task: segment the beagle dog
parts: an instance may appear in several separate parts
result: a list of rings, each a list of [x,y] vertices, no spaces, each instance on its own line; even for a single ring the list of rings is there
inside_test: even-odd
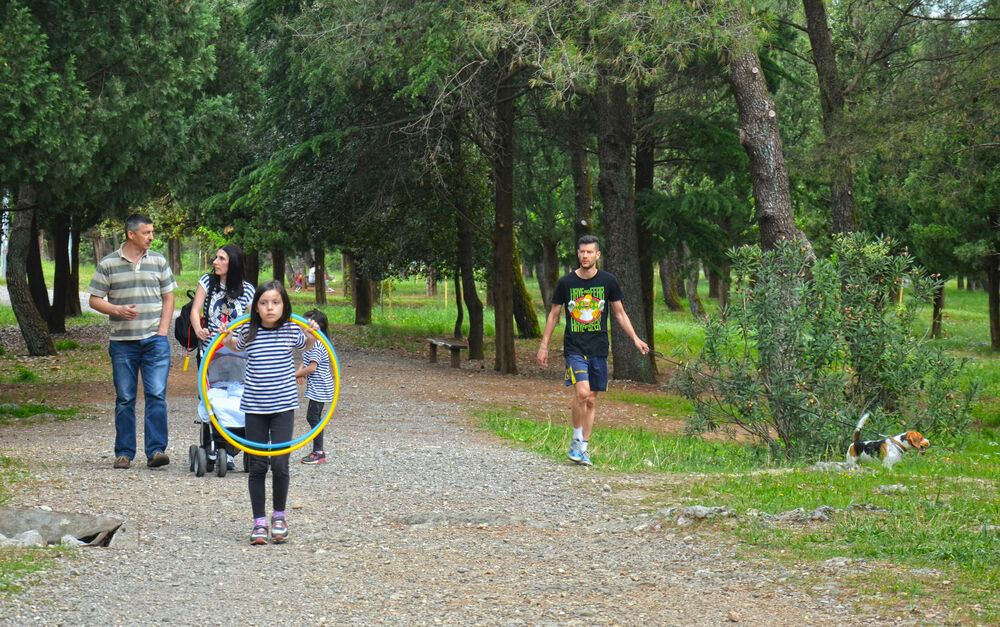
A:
[[[879,440],[861,441],[860,436],[861,430],[869,418],[869,414],[865,413],[857,424],[852,443],[847,449],[846,462],[849,466],[856,466],[860,459],[881,459],[884,467],[889,468],[901,460],[905,452],[916,449],[923,453],[930,445],[929,441],[918,431],[909,431]]]

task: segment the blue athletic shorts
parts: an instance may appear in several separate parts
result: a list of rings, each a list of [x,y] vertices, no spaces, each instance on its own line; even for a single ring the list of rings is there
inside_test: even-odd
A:
[[[565,380],[565,386],[573,386],[579,381],[589,381],[591,391],[603,392],[607,390],[608,374],[607,357],[588,357],[580,355],[568,354],[565,358],[566,367]]]

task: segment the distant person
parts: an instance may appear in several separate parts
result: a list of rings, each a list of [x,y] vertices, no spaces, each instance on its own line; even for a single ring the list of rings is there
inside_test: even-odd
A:
[[[128,469],[136,453],[136,403],[138,379],[141,373],[145,399],[144,422],[145,452],[148,466],[154,468],[168,464],[168,422],[165,396],[171,356],[168,334],[173,314],[175,281],[165,256],[150,250],[154,237],[154,227],[148,215],[132,214],[125,222],[126,241],[116,250],[100,260],[87,290],[90,295],[89,307],[108,316],[111,327],[109,350],[116,393],[115,420],[114,469]]]
[[[223,329],[225,345],[232,350],[247,353],[247,365],[240,410],[245,412],[245,432],[247,440],[262,444],[287,442],[292,440],[294,415],[299,402],[296,384],[294,350],[307,351],[316,343],[316,336],[306,333],[289,319],[292,313],[289,297],[280,281],[268,281],[259,286],[251,306],[249,323],[234,331],[228,327]],[[266,475],[270,466],[272,477],[272,506],[270,542],[284,543],[289,537],[285,511],[289,487],[289,453],[271,456],[251,455],[248,485],[254,521],[250,539],[252,545],[267,545],[269,537],[266,516]],[[309,326],[315,330],[319,326],[313,321]]]
[[[295,291],[300,293],[303,287],[303,277],[301,273],[298,273],[296,277],[296,281],[295,282],[296,284]]]
[[[213,337],[233,320],[245,314],[249,308],[254,296],[255,290],[252,284],[243,278],[243,262],[241,248],[235,244],[225,244],[217,251],[213,264],[213,272],[204,274],[200,277],[191,308],[191,326],[199,341],[198,359],[199,363],[206,353]],[[235,456],[239,450],[219,437],[216,441],[227,450],[227,466],[229,470],[235,469]],[[204,435],[203,442],[207,442],[209,428],[206,422],[203,426]],[[215,463],[215,450],[208,454],[209,461]]]
[[[316,276],[316,270],[315,266],[311,266],[308,270],[307,275],[308,284],[311,286],[315,286]]]
[[[331,370],[330,354],[322,343],[317,342],[310,351],[303,354],[303,365],[295,372],[298,384],[307,383],[306,397],[309,401],[306,416],[310,428],[314,428],[321,422],[324,405],[333,401],[336,389]],[[325,464],[327,460],[324,445],[324,434],[322,430],[312,439],[313,449],[310,454],[302,458],[301,463],[309,465]],[[324,335],[328,334],[328,320],[325,314],[315,308],[303,314],[306,319],[317,324],[319,329]]]
[[[607,304],[610,303],[616,321],[632,340],[638,350],[645,355],[650,351],[648,345],[637,336],[622,304],[623,294],[614,275],[596,268],[601,255],[598,238],[592,235],[584,235],[578,240],[577,251],[579,268],[565,275],[558,281],[536,358],[539,365],[545,368],[548,364],[548,344],[565,304],[567,310],[563,349],[566,368],[565,384],[574,388],[572,407],[573,438],[568,454],[569,459],[578,464],[590,466],[589,441],[595,418],[597,393],[607,390],[608,374],[607,359],[609,352]]]

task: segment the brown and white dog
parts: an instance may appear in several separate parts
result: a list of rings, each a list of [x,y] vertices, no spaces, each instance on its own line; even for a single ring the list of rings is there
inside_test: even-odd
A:
[[[853,442],[848,448],[846,455],[846,461],[849,466],[856,466],[860,459],[881,459],[883,467],[890,468],[902,459],[904,453],[911,450],[919,450],[922,454],[929,447],[930,443],[920,432],[911,430],[900,434],[879,440],[865,441],[860,440],[861,430],[869,418],[869,414],[865,413],[858,422],[853,438]]]

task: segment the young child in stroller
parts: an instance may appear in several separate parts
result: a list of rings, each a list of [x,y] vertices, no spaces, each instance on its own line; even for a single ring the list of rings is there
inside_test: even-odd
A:
[[[221,345],[208,365],[208,398],[216,418],[224,428],[236,435],[245,438],[245,414],[240,409],[240,405],[247,362],[246,354],[233,351]],[[212,424],[204,401],[200,400],[198,406],[201,428],[200,447],[204,453],[204,470],[211,472],[214,468],[218,476],[224,476],[226,470],[235,470],[235,455],[239,454],[239,450],[228,443]],[[197,447],[191,446],[192,470],[199,474],[196,467]],[[244,470],[248,467],[244,459]]]

